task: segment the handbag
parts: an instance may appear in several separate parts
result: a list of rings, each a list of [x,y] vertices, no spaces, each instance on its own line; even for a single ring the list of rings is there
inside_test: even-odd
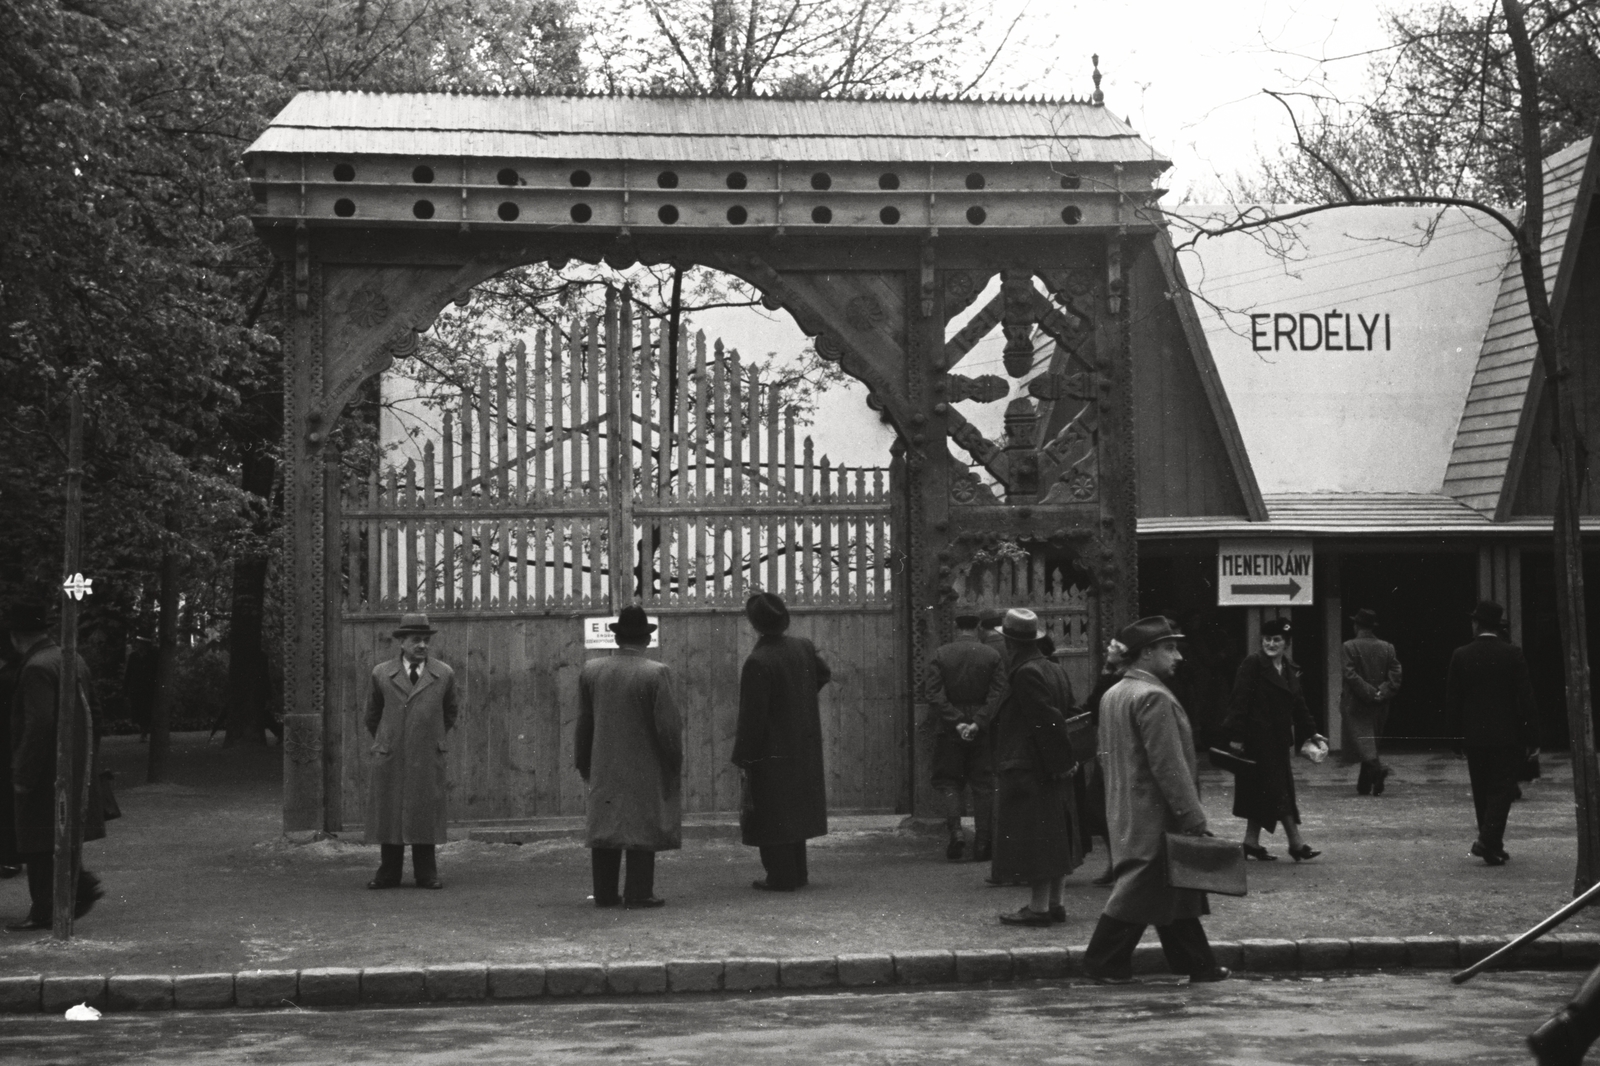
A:
[[[1254,770],[1257,765],[1255,761],[1244,757],[1228,749],[1213,746],[1209,748],[1208,753],[1210,761],[1213,767],[1235,774]]]
[[[1237,842],[1206,836],[1194,836],[1169,832],[1164,834],[1167,882],[1170,887],[1195,890],[1242,897],[1247,894],[1245,859],[1243,851]]]

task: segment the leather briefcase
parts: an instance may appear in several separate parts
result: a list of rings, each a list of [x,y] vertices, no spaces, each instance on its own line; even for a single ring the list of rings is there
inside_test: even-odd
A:
[[[1241,897],[1247,894],[1245,856],[1238,842],[1214,837],[1201,837],[1168,832],[1165,836],[1167,882],[1170,887],[1196,890]]]

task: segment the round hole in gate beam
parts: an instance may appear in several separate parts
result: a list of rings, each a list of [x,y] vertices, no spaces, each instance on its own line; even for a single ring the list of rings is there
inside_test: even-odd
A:
[[[342,162],[335,165],[332,172],[335,180],[339,182],[350,182],[355,179],[356,173],[354,166],[348,162]]]
[[[587,170],[579,169],[572,172],[569,178],[570,184],[574,187],[587,187],[591,184],[592,178],[591,174]]]
[[[829,224],[832,220],[832,214],[831,209],[826,206],[819,205],[812,210],[811,217],[813,222],[819,224]]]
[[[733,205],[727,211],[726,216],[729,223],[735,225],[742,225],[746,223],[748,219],[748,212],[742,205]]]
[[[742,190],[746,188],[748,184],[747,176],[741,172],[736,171],[729,174],[726,179],[726,184],[729,189],[734,190]]]
[[[986,212],[984,208],[977,205],[973,205],[966,210],[966,218],[969,223],[973,225],[982,225],[986,220]]]
[[[435,177],[433,169],[429,166],[425,165],[417,165],[412,172],[412,179],[414,183],[425,184],[433,182]]]
[[[356,211],[356,206],[353,200],[346,198],[341,198],[334,203],[334,213],[340,217],[350,217],[354,215]]]
[[[592,217],[592,209],[587,203],[576,203],[571,208],[569,213],[573,222],[582,224],[590,221]]]
[[[679,219],[679,211],[673,204],[665,204],[660,207],[657,212],[658,218],[663,224],[675,224]]]
[[[497,209],[497,214],[500,219],[509,222],[514,221],[520,216],[520,208],[516,203],[507,201],[500,204]]]
[[[813,189],[819,191],[828,191],[831,187],[831,176],[825,172],[816,172],[811,176],[810,183]]]
[[[414,203],[412,211],[415,218],[422,219],[431,219],[434,215],[434,206],[432,202],[427,200],[419,200]]]
[[[499,170],[497,174],[497,183],[504,186],[516,186],[521,182],[517,170],[507,167]]]
[[[897,225],[901,218],[901,214],[898,208],[891,205],[883,207],[879,213],[880,221],[886,225]]]
[[[1077,175],[1065,175],[1060,178],[1060,185],[1062,189],[1071,190],[1075,190],[1081,188],[1081,177]]]
[[[658,176],[658,186],[665,189],[677,188],[679,182],[679,178],[676,172],[668,170],[661,172]]]
[[[967,175],[965,182],[966,189],[975,191],[984,189],[986,186],[986,179],[982,173],[974,172]]]
[[[1070,205],[1062,209],[1061,214],[1062,221],[1066,224],[1071,225],[1075,225],[1080,223],[1082,219],[1082,212],[1081,208],[1075,205]]]
[[[879,176],[878,183],[880,189],[890,191],[899,189],[900,185],[900,179],[898,175],[892,172],[887,172]]]

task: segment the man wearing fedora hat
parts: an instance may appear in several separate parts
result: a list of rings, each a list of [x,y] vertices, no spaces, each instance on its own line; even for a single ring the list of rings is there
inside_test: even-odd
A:
[[[53,916],[56,819],[57,733],[63,650],[47,633],[46,608],[42,603],[23,602],[9,605],[0,619],[21,662],[10,700],[10,761],[14,805],[12,813],[16,854],[27,866],[30,907],[27,917],[4,926],[9,933],[51,929]],[[93,841],[106,836],[97,780],[92,772],[93,713],[88,697],[89,670],[80,656],[78,662],[80,724],[77,733],[74,760],[82,772],[79,795],[83,813],[83,841]],[[83,917],[105,893],[98,878],[81,866],[77,874],[75,917]]]
[[[649,622],[644,608],[630,604],[610,626],[619,649],[615,654],[586,662],[579,678],[579,714],[575,729],[575,767],[588,786],[586,841],[591,850],[594,905],[598,907],[653,908],[665,903],[654,895],[655,852],[681,848],[681,771],[683,756],[682,722],[674,700],[669,667],[644,655],[656,626]],[[625,851],[627,858],[625,886],[619,898],[617,884]]]
[[[1199,795],[1193,737],[1186,713],[1166,685],[1182,658],[1176,642],[1183,637],[1167,617],[1152,615],[1123,628],[1116,637],[1125,650],[1125,676],[1105,694],[1100,705],[1099,746],[1102,759],[1115,884],[1087,948],[1084,960],[1085,973],[1105,983],[1131,982],[1133,952],[1148,925],[1155,925],[1170,968],[1194,982],[1217,981],[1230,975],[1217,964],[1199,918],[1210,912],[1205,892],[1171,887],[1167,882],[1165,834],[1210,835]]]
[[[1461,738],[1467,761],[1478,831],[1469,853],[1491,866],[1503,866],[1509,857],[1502,844],[1519,772],[1530,754],[1538,749],[1535,701],[1528,668],[1522,649],[1500,638],[1504,609],[1499,603],[1480,601],[1471,616],[1474,639],[1454,651],[1448,671],[1445,700],[1446,717],[1452,735]]]
[[[405,614],[392,636],[401,643],[399,657],[379,663],[373,670],[365,725],[374,742],[365,833],[366,843],[381,845],[381,866],[367,887],[382,890],[401,884],[405,845],[412,845],[414,880],[419,888],[439,889],[444,886],[437,873],[435,847],[446,842],[447,736],[458,714],[453,669],[429,654],[430,638],[437,633],[424,614]]]
[[[746,603],[746,617],[759,636],[741,671],[739,713],[732,761],[742,772],[741,836],[745,845],[757,847],[767,876],[751,884],[758,890],[789,892],[808,884],[806,840],[827,834],[826,788],[818,691],[831,680],[831,672],[809,639],[786,635],[790,616],[784,601],[773,593],[757,592]]]
[[[1351,618],[1356,636],[1342,645],[1342,687],[1340,712],[1353,734],[1361,755],[1361,765],[1357,785],[1358,794],[1382,795],[1390,772],[1378,757],[1377,741],[1384,729],[1392,701],[1401,684],[1402,670],[1393,645],[1376,637],[1377,613],[1369,608],[1361,608]]]

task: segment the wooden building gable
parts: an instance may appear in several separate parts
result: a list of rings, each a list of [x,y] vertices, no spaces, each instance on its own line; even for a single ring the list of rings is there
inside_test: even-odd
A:
[[[1554,489],[1554,456],[1542,410],[1543,372],[1537,365],[1536,343],[1514,249],[1503,268],[1498,295],[1483,341],[1443,485],[1443,492],[1500,522],[1520,514],[1551,514]],[[1596,215],[1589,209],[1595,192],[1597,143],[1593,138],[1580,141],[1545,159],[1544,273],[1558,327],[1568,335],[1575,381],[1584,394],[1579,416],[1584,426],[1600,427],[1600,373],[1596,305],[1600,303],[1600,238],[1595,233]],[[1586,511],[1595,512],[1600,494],[1591,486]],[[1590,482],[1598,477],[1591,464]]]
[[[1266,521],[1267,512],[1236,420],[1167,231],[1162,230],[1135,260],[1132,277],[1135,305],[1131,316],[1139,518],[1148,519],[1196,516],[1231,516],[1253,521]]]

